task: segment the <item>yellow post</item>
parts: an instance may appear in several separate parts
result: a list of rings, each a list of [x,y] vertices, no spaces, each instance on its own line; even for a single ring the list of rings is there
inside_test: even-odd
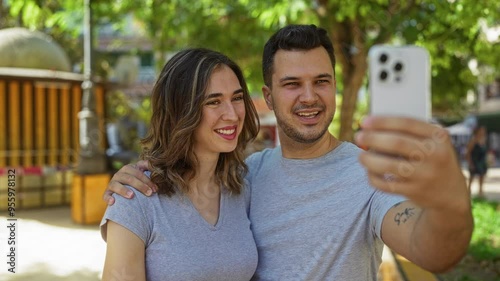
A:
[[[7,151],[7,141],[6,143],[7,129],[6,122],[7,118],[6,113],[4,109],[6,108],[6,93],[5,88],[6,84],[4,80],[0,80],[0,135],[6,137],[0,137],[0,167],[6,167],[7,161],[6,155]]]
[[[73,140],[72,145],[73,150],[72,153],[72,162],[75,163],[77,162],[80,144],[79,146],[79,124],[78,113],[81,109],[81,102],[82,96],[81,85],[75,84],[72,88],[72,114],[71,118],[73,123],[72,130],[73,130],[72,135]]]
[[[41,84],[35,84],[35,113],[36,117],[35,120],[36,128],[35,126],[36,145],[36,160],[35,162],[37,166],[44,166],[46,163],[45,159],[46,151],[46,125],[45,118],[46,106],[44,88]]]
[[[70,130],[70,122],[71,118],[70,114],[69,91],[69,87],[63,87],[60,94],[61,95],[60,104],[60,124],[61,145],[60,146],[62,154],[61,160],[61,164],[67,166],[70,162],[70,154],[71,150],[70,141],[70,136],[72,132]]]
[[[20,132],[20,100],[19,102],[20,94],[20,86],[18,81],[11,81],[9,84],[9,92],[8,90],[9,102],[8,106],[9,108],[9,114],[8,118],[9,126],[8,135],[9,141],[9,145],[8,149],[11,153],[10,157],[8,162],[10,167],[16,167],[21,165],[20,156],[21,145]]]
[[[31,82],[24,82],[23,85],[23,105],[22,103],[23,109],[23,149],[24,153],[23,158],[23,166],[29,167],[33,165],[33,152],[34,148],[33,139],[33,88]]]
[[[59,132],[58,131],[58,124],[57,120],[58,114],[57,94],[57,89],[55,84],[49,84],[49,88],[48,99],[49,103],[48,106],[49,111],[48,112],[49,119],[48,120],[48,129],[49,151],[49,157],[48,162],[50,166],[56,166],[58,162],[57,160],[57,156],[59,152],[57,142]]]
[[[74,174],[72,186],[71,215],[74,222],[82,224],[98,224],[102,218],[106,209],[107,205],[102,199],[102,195],[104,192],[111,177],[109,174],[100,174],[84,175]]]

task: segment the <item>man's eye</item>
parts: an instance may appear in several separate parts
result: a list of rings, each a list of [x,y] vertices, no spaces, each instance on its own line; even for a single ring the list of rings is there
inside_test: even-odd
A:
[[[329,80],[319,80],[315,83],[320,84],[328,84],[329,82]]]
[[[217,100],[210,100],[212,101],[208,101],[207,100],[206,105],[217,105],[221,103]]]
[[[243,100],[243,96],[235,96],[234,98],[233,96],[233,101],[242,101]]]
[[[297,82],[289,82],[283,85],[288,87],[289,86],[294,87],[292,86],[297,86],[300,84]]]

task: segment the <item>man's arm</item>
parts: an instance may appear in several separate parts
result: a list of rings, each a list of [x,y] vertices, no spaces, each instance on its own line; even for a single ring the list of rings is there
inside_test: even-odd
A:
[[[146,280],[145,267],[145,249],[144,242],[132,232],[126,228],[112,221],[107,221],[107,249],[102,280],[131,280],[144,281]]]
[[[124,186],[128,185],[136,189],[142,193],[148,196],[157,191],[157,186],[142,172],[148,170],[149,164],[147,161],[142,160],[134,164],[130,164],[126,165],[116,172],[108,184],[107,188],[103,195],[103,200],[109,205],[114,205],[114,199],[111,194],[115,193],[126,198],[132,198],[134,193]]]
[[[380,117],[369,117],[363,123],[363,131],[356,136],[357,143],[369,147],[369,151],[363,152],[360,156],[360,161],[367,169],[371,185],[383,191],[402,195],[410,200],[392,207],[384,217],[381,233],[384,243],[407,259],[432,272],[446,271],[458,262],[466,252],[472,234],[473,224],[469,193],[448,134],[445,130],[434,125],[408,118]]]
[[[433,272],[443,272],[448,270],[457,263],[465,255],[471,234],[471,223],[470,212],[464,209],[461,217],[457,211],[452,211],[448,214],[445,210],[436,210],[422,209],[410,201],[405,201],[390,209],[384,218],[381,233],[382,239],[387,246],[421,267]]]

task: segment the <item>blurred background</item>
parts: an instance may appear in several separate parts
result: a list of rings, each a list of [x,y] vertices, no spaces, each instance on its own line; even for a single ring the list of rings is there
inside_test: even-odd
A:
[[[258,138],[248,149],[248,153],[278,145],[274,115],[263,102],[260,90],[262,84],[261,57],[264,43],[277,29],[291,23],[314,24],[324,27],[332,37],[335,49],[337,82],[337,112],[329,131],[342,140],[351,141],[363,116],[367,115],[370,96],[367,83],[367,52],[375,44],[415,44],[427,48],[431,55],[432,69],[432,119],[448,129],[462,165],[466,169],[465,152],[473,130],[476,126],[486,126],[489,164],[492,169],[500,165],[500,1],[474,0],[230,0],[123,0],[117,1],[93,0],[0,0],[0,208],[3,220],[13,211],[19,220],[19,262],[23,271],[37,274],[15,279],[2,268],[0,280],[43,280],[41,272],[48,272],[48,280],[98,280],[102,266],[105,244],[101,240],[96,226],[105,208],[100,196],[114,171],[128,163],[136,161],[140,151],[139,140],[147,130],[150,114],[150,93],[158,72],[167,60],[179,50],[189,46],[201,46],[221,51],[240,64],[247,79],[262,125]],[[491,256],[471,257],[471,263],[477,263],[480,269],[492,273],[479,279],[447,279],[452,280],[499,280],[499,269],[500,252],[494,249]],[[500,249],[500,222],[495,220],[491,231],[487,230],[485,247]],[[9,171],[15,169],[15,195],[8,193]],[[40,261],[52,255],[61,256],[52,263],[62,265],[53,267]],[[15,210],[9,208],[7,200],[14,197],[16,203]],[[489,187],[497,186],[495,176],[490,176]],[[7,237],[8,233],[1,229],[0,238]],[[494,207],[493,216],[498,217],[498,208]],[[58,234],[50,235],[48,229],[52,229]]]

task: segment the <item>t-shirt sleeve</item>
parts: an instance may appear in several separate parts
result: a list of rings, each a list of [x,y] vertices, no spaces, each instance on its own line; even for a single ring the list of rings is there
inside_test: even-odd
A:
[[[128,199],[114,193],[115,202],[112,206],[108,206],[100,224],[101,237],[106,241],[107,237],[107,222],[110,220],[128,229],[136,235],[147,245],[151,233],[148,218],[146,215],[146,206],[144,200],[148,198],[141,193],[132,188],[129,188],[135,193],[132,199]]]
[[[374,193],[371,199],[370,209],[371,217],[370,215],[371,223],[371,228],[379,239],[381,239],[381,229],[383,220],[388,210],[398,203],[408,200],[405,197],[380,191],[375,189]]]
[[[267,156],[268,159],[270,157],[269,156],[272,151],[271,149],[267,148],[262,151],[258,152],[256,152],[248,156],[245,160],[245,162],[248,168],[248,171],[245,177],[247,184],[251,187],[253,179],[253,176],[258,174],[260,169],[262,168],[264,158]]]
[[[251,205],[251,201],[252,187],[253,176],[258,172],[260,161],[261,158],[258,156],[262,156],[262,152],[258,152],[252,154],[245,159],[245,162],[248,168],[248,170],[245,176],[244,181],[244,192],[245,200],[247,215],[249,214]]]

